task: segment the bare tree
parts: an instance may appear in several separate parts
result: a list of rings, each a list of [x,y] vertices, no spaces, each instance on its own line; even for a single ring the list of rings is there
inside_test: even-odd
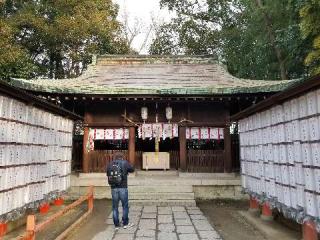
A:
[[[132,18],[126,8],[125,0],[124,1],[123,8],[120,15],[120,20],[123,24],[123,28],[124,36],[128,44],[133,51],[139,54],[145,51],[150,43],[150,42],[154,36],[154,32],[159,25],[160,27],[160,20],[158,16],[152,12],[150,12],[150,17],[151,21],[147,21],[143,19],[136,17]],[[135,50],[133,47],[133,43],[135,40],[135,44]],[[137,45],[137,38],[139,38],[139,42]]]

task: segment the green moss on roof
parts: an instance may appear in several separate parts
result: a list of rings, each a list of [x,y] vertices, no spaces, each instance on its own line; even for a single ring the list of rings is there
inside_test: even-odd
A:
[[[162,95],[166,94],[179,95],[216,95],[282,91],[300,80],[285,80],[281,81],[269,80],[258,80],[240,79],[235,77],[228,73],[226,69],[212,58],[203,56],[127,56],[109,55],[107,56],[102,56],[93,59],[93,63],[80,77],[69,79],[35,79],[31,80],[19,79],[12,79],[11,84],[24,89],[40,92],[64,94],[78,94],[89,95],[93,94],[110,95]]]

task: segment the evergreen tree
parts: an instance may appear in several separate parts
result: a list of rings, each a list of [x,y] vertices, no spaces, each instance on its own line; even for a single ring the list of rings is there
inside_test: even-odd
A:
[[[320,0],[306,0],[308,1],[303,1],[303,5],[300,11],[301,21],[301,30],[305,39],[309,39],[312,43],[312,49],[308,54],[305,59],[305,64],[311,68],[311,74],[320,74]]]
[[[238,0],[190,0],[186,1],[178,0],[162,0],[162,5],[177,13],[177,17],[173,19],[171,23],[161,26],[157,32],[156,37],[150,49],[150,54],[213,54],[226,65],[231,73],[241,78],[264,79],[276,79],[299,78],[308,74],[303,63],[307,52],[310,48],[310,41],[302,38],[299,27],[299,15],[300,5],[298,1],[288,0],[284,1]]]
[[[29,56],[27,51],[17,44],[15,42],[13,38],[13,31],[11,27],[4,21],[0,19],[0,34],[1,38],[0,45],[0,79],[5,80],[11,77],[23,77],[25,78],[32,77],[36,70]]]
[[[51,78],[62,78],[78,76],[91,60],[90,56],[94,53],[102,54],[125,53],[129,50],[125,42],[121,37],[121,26],[116,19],[118,10],[111,0],[35,0],[21,1],[11,0],[7,0],[0,4],[0,19],[12,28],[12,42],[27,52],[27,56],[37,67],[36,75],[40,75],[47,76]],[[5,52],[5,48],[1,50]]]

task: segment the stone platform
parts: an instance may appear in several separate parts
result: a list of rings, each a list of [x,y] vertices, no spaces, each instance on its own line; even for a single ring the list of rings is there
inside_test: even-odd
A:
[[[171,206],[167,207],[152,205],[154,206],[131,206],[129,214],[130,222],[134,224],[134,226],[128,229],[119,228],[119,230],[115,230],[112,219],[112,212],[107,219],[105,230],[99,233],[93,237],[93,240],[205,240],[216,240],[221,238],[212,225],[208,221],[199,208],[195,206]]]
[[[241,193],[241,186],[240,177],[235,174],[215,173],[183,173],[176,171],[138,171],[135,175],[130,175],[128,180],[129,196],[130,202],[142,205],[161,205],[165,206],[169,205],[173,206],[177,205],[190,206],[196,206],[195,200],[228,199],[240,199],[245,197]],[[69,193],[69,199],[76,199],[85,194],[90,185],[95,186],[95,199],[111,199],[111,193],[110,188],[107,183],[106,175],[103,173],[91,173],[85,174],[71,175],[71,187]]]

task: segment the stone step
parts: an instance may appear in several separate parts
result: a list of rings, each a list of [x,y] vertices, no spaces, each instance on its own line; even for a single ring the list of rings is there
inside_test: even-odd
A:
[[[213,185],[222,186],[229,185],[241,186],[240,178],[228,179],[216,179],[204,178],[204,179],[192,177],[188,178],[173,176],[164,176],[166,177],[158,176],[139,176],[135,177],[129,177],[128,182],[129,186],[184,186],[182,187],[188,186]],[[107,186],[107,179],[105,176],[101,177],[98,176],[90,178],[84,177],[79,177],[72,175],[71,178],[71,186],[80,186],[84,187],[92,185],[99,187]]]
[[[166,201],[160,200],[130,200],[129,203],[132,207],[132,205],[145,206],[155,206],[153,205],[160,206],[196,206],[196,204],[195,200],[164,200]]]
[[[129,193],[129,197],[130,199],[139,200],[194,200],[194,193]]]
[[[161,170],[162,171],[155,170],[151,170],[147,171],[139,170],[140,171],[136,171],[136,176],[164,176],[162,177],[169,176],[178,176],[178,171],[174,170],[165,171]]]
[[[74,176],[80,179],[106,179],[107,177],[106,178],[106,173],[79,173],[78,175],[76,174],[71,174]],[[137,173],[131,173],[127,176],[129,176],[129,178],[135,178],[136,174]]]
[[[178,192],[187,193],[191,193],[193,192],[193,188],[191,185],[179,186],[174,185],[170,186],[160,185],[144,186],[134,185],[135,186],[129,185],[129,187],[128,188],[130,193],[152,193],[156,192],[161,193],[180,193]]]
[[[218,179],[233,179],[239,176],[239,174],[235,173],[198,173],[182,172],[178,172],[178,176],[181,178],[186,178],[190,179],[195,178],[201,178]]]

